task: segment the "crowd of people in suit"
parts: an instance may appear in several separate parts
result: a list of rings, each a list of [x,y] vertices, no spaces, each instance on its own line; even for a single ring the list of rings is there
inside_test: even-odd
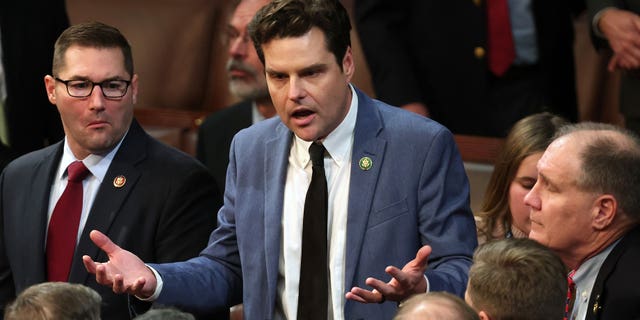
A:
[[[563,45],[569,29],[547,27],[535,18],[552,11],[558,25],[566,27],[572,11],[581,9],[578,0],[547,9],[534,0],[523,7],[509,0],[515,50],[507,67],[497,74],[484,58],[489,47],[475,47],[476,77],[452,54],[475,48],[471,45],[443,43],[438,27],[454,17],[439,14],[426,19],[420,13],[453,12],[470,14],[479,23],[489,18],[477,12],[486,5],[479,1],[448,10],[426,0],[413,9],[403,2],[356,1],[356,19],[380,100],[374,100],[352,84],[355,69],[350,16],[339,0],[239,0],[225,32],[229,53],[229,89],[243,101],[209,117],[200,128],[196,159],[169,147],[148,136],[132,115],[140,84],[128,41],[115,27],[95,21],[67,27],[55,41],[51,70],[43,77],[48,101],[58,109],[65,138],[7,163],[0,177],[0,306],[5,319],[124,319],[181,318],[228,319],[230,307],[242,303],[243,318],[312,319],[634,319],[640,315],[636,272],[640,263],[640,193],[640,140],[634,131],[604,123],[576,123],[572,62],[562,61],[563,70],[550,61],[569,57]],[[469,183],[452,133],[507,136],[489,182],[480,212],[472,213],[469,206]],[[631,80],[640,61],[621,32],[634,35],[633,3],[623,9],[590,1],[595,41],[614,50],[608,67],[625,70]],[[387,44],[399,48],[405,44],[413,50],[398,57],[375,58]],[[468,34],[451,26],[451,31],[464,40],[491,39],[489,35]],[[85,168],[79,195],[73,189],[76,166]],[[406,37],[424,44],[437,43],[441,51],[402,42]],[[451,93],[446,78],[471,91]],[[463,99],[475,99],[477,105],[470,111]],[[404,73],[418,71],[418,78]]]

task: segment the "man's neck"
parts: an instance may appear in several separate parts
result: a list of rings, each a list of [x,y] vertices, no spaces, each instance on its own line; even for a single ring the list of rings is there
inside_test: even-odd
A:
[[[584,262],[600,253],[622,237],[634,227],[630,224],[624,224],[607,232],[603,232],[594,239],[591,246],[587,249],[585,253],[574,257],[572,259],[568,259],[565,263],[570,270],[577,270],[580,266]]]
[[[273,104],[270,97],[268,95],[268,97],[255,100],[256,106],[258,111],[265,119],[270,118],[276,115],[276,112]]]

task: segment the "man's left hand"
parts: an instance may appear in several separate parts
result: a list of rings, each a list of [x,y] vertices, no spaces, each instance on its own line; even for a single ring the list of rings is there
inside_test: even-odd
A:
[[[374,278],[367,278],[365,282],[367,285],[373,288],[373,290],[368,290],[358,287],[354,287],[345,295],[346,299],[357,301],[363,303],[381,303],[387,300],[400,302],[417,293],[423,293],[427,291],[427,283],[424,274],[427,267],[428,258],[432,250],[430,246],[425,245],[416,253],[416,258],[408,262],[401,270],[393,266],[389,266],[385,268],[385,272],[393,277],[388,283]]]

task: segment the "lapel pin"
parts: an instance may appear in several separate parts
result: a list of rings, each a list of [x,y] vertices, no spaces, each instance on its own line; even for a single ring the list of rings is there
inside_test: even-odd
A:
[[[364,156],[366,157],[362,157],[359,161],[359,165],[360,169],[366,171],[371,169],[372,167],[372,159],[368,157]]]
[[[597,315],[601,308],[602,308],[600,304],[599,303],[600,297],[599,293],[596,297],[595,302],[593,306],[593,310],[592,310],[594,315]]]
[[[120,188],[124,186],[126,182],[126,177],[122,175],[118,175],[120,176],[116,176],[113,181],[113,186],[117,188]]]

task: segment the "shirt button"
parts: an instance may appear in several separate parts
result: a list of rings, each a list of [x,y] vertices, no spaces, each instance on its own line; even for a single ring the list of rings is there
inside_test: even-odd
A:
[[[477,59],[481,59],[485,57],[486,52],[484,48],[479,46],[474,48],[474,54]]]

